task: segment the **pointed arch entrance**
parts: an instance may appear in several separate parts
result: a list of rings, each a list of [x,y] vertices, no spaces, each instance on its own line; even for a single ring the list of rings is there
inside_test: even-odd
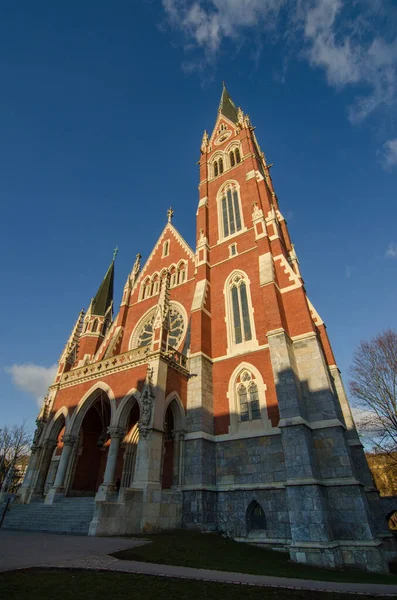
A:
[[[86,400],[86,404],[77,413],[73,425],[74,431],[78,438],[73,465],[70,470],[69,478],[68,494],[76,496],[81,495],[94,495],[103,481],[110,441],[108,431],[111,420],[112,409],[109,395],[102,389],[98,389]]]
[[[35,487],[34,493],[38,495],[45,495],[52,485],[55,479],[63,446],[62,440],[67,423],[68,414],[66,409],[61,409],[54,417],[50,425],[49,430],[43,442],[43,447],[41,453],[41,460]]]
[[[123,399],[117,412],[116,419],[119,427],[126,432],[121,445],[122,450],[119,454],[116,467],[115,478],[116,488],[128,488],[132,486],[134,481],[139,438],[139,429],[140,407],[139,403],[136,397],[137,392],[134,390]]]

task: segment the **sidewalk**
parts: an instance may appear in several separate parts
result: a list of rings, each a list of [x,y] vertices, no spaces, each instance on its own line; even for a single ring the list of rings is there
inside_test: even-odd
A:
[[[111,553],[145,543],[145,540],[129,538],[106,538],[49,534],[4,530],[0,530],[0,572],[37,567],[42,568],[71,568],[130,573],[235,584],[305,590],[352,593],[353,594],[377,595],[397,597],[397,585],[372,584],[329,582],[235,573],[141,562],[120,560],[108,555]]]
[[[328,592],[336,592],[366,595],[397,597],[397,585],[390,585],[359,583],[329,582],[244,574],[166,565],[134,561],[121,560],[108,556],[98,556],[77,560],[71,560],[49,566],[63,568],[75,568],[149,575],[233,584],[300,590],[306,590]]]

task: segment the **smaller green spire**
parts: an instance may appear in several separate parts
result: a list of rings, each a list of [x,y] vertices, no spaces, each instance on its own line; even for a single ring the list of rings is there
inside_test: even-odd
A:
[[[114,255],[111,263],[99,288],[95,296],[92,301],[91,306],[91,315],[104,316],[112,305],[113,301],[114,275],[114,265],[115,255]]]
[[[218,111],[234,123],[237,123],[238,119],[237,109],[228,92],[226,88],[225,82],[222,82],[223,88],[220,102]]]

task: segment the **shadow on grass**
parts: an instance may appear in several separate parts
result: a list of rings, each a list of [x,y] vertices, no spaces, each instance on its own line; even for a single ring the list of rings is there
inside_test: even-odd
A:
[[[2,598],[9,600],[74,600],[78,599],[95,600],[102,598],[110,598],[114,600],[125,600],[129,598],[136,600],[170,599],[175,600],[237,600],[247,600],[352,600],[352,594],[312,591],[273,589],[257,587],[174,579],[161,577],[131,574],[70,570],[29,569],[4,573],[0,573],[0,588]],[[374,596],[360,596],[360,600],[373,600]],[[379,595],[376,600],[382,600]]]
[[[269,550],[225,538],[218,534],[181,531],[173,531],[153,535],[137,536],[151,541],[152,543],[116,552],[111,555],[122,560],[133,560],[154,563],[250,574],[328,581],[382,584],[397,584],[397,575],[373,574],[354,569],[330,569],[299,564],[291,561],[288,553]]]

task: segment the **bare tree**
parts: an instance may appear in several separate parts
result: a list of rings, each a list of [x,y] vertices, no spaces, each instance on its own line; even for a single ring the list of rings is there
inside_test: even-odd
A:
[[[30,447],[32,440],[32,435],[25,422],[21,424],[12,426],[6,426],[0,429],[0,489],[1,489],[7,477],[7,486],[10,491],[15,491],[20,482],[28,460],[30,452]]]
[[[357,425],[372,443],[374,451],[385,453],[389,456],[390,461],[397,467],[397,332],[389,329],[367,342],[361,342],[355,352],[350,370],[351,379],[349,383],[355,406],[360,410]]]

